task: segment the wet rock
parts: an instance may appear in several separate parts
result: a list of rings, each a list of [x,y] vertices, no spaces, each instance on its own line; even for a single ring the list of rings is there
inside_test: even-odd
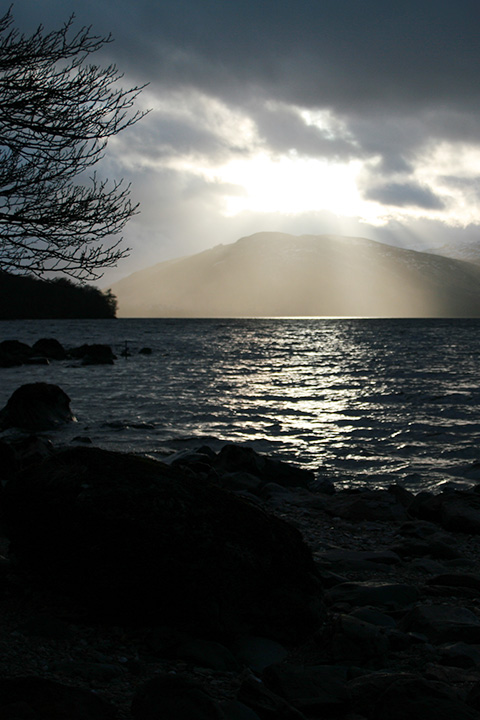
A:
[[[331,515],[355,522],[364,521],[400,521],[408,519],[408,515],[404,506],[393,493],[386,490],[344,490],[329,498],[325,505],[325,510]]]
[[[324,612],[318,575],[310,552],[295,528],[229,492],[149,459],[80,446],[65,450],[22,472],[6,485],[3,512],[12,552],[22,568],[44,585],[70,594],[85,605],[91,617],[113,622],[171,624],[217,640],[242,630],[293,643],[320,625]]]
[[[326,599],[329,604],[347,604],[358,607],[365,606],[369,606],[393,610],[399,610],[408,607],[418,600],[419,596],[419,592],[415,586],[399,583],[385,583],[367,582],[350,582],[338,585],[330,589],[326,593]]]
[[[154,677],[136,692],[131,708],[133,719],[138,720],[159,720],[160,718],[180,720],[222,720],[221,711],[216,701],[206,693],[198,683],[183,676],[170,674],[162,674]]]
[[[467,608],[454,605],[444,605],[435,604],[431,605],[419,605],[415,607],[401,620],[399,627],[402,631],[421,633],[427,637],[430,642],[437,644],[459,641],[475,644],[480,642],[480,619],[471,611]]]
[[[42,338],[34,343],[32,347],[32,351],[35,356],[41,356],[49,359],[60,360],[65,360],[67,357],[67,353],[59,341],[53,338]]]
[[[70,399],[67,394],[56,385],[39,382],[23,385],[14,392],[9,399],[6,406],[0,411],[0,429],[15,427],[30,431],[50,430],[74,420],[70,407]]]
[[[227,444],[221,450],[214,463],[215,470],[221,475],[234,472],[243,472],[253,475],[265,483],[271,482],[288,487],[307,487],[314,479],[314,474],[310,471],[261,455],[247,446],[232,444]]]
[[[27,365],[49,365],[50,363],[48,359],[49,358],[38,356],[33,356],[24,362]]]
[[[323,666],[309,667],[285,664],[268,666],[261,677],[267,686],[273,691],[284,698],[292,705],[308,715],[321,716],[331,713],[339,714],[346,711],[349,707],[349,692],[347,687],[348,673],[348,668],[339,666]]]
[[[50,680],[36,677],[24,677],[18,678],[0,679],[0,717],[13,720],[17,718],[30,718],[37,720],[91,720],[115,720],[117,716],[111,705],[92,692],[81,688],[67,686]]]
[[[110,346],[105,344],[86,344],[69,350],[69,355],[74,358],[82,360],[82,365],[113,364],[116,358]]]

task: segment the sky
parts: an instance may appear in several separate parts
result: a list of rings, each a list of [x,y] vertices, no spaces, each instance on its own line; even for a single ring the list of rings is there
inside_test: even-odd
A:
[[[29,35],[41,23],[46,30],[58,28],[74,13],[76,29],[88,24],[96,35],[112,34],[114,41],[90,59],[99,65],[114,63],[123,74],[123,87],[147,84],[136,105],[151,112],[144,119],[110,141],[99,174],[131,182],[133,199],[140,202],[140,213],[128,223],[123,234],[131,256],[104,275],[103,285],[162,260],[187,255],[261,231],[281,231],[296,234],[340,234],[367,237],[415,249],[476,247],[480,257],[480,44],[478,40],[480,4],[474,0],[193,0],[13,0],[14,26]]]

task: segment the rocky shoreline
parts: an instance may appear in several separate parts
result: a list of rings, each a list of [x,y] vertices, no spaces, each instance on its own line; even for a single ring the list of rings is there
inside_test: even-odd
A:
[[[480,494],[475,488],[414,495],[394,484],[387,490],[337,490],[309,472],[260,455],[243,446],[227,445],[218,454],[205,447],[166,458],[164,463],[89,447],[56,448],[40,437],[0,446],[5,483],[0,499],[4,556],[1,566],[0,717],[75,720],[153,720],[157,718],[247,720],[338,718],[346,720],[480,718]]]

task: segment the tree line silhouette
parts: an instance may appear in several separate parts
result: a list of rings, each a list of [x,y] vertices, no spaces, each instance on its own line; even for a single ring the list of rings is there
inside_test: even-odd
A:
[[[110,290],[103,292],[99,289],[87,284],[79,285],[66,278],[57,278],[53,280],[43,280],[30,276],[19,276],[0,271],[0,319],[13,319],[112,318],[116,318],[117,300]]]

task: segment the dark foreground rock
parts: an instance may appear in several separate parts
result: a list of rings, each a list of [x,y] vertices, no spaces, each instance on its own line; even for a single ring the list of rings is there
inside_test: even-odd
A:
[[[0,498],[3,522],[11,540],[10,561],[0,561],[0,676],[30,673],[74,689],[91,688],[107,701],[107,718],[112,700],[122,720],[221,720],[401,720],[480,720],[480,537],[474,526],[446,522],[447,493],[411,495],[402,489],[316,492],[310,476],[239,446],[228,446],[219,453],[205,447],[170,457],[170,465],[86,447],[27,455],[5,443],[0,449],[12,476]],[[27,690],[21,700],[12,699],[5,718],[44,718],[38,705],[27,705]],[[478,494],[473,490],[447,497],[476,513]],[[102,718],[93,707],[84,720]]]
[[[295,528],[235,495],[152,460],[85,447],[79,447],[59,453],[22,472],[5,486],[3,514],[13,553],[20,567],[44,584],[79,600],[93,618],[133,624],[153,623],[194,629],[196,633],[220,638],[246,630],[288,641],[298,641],[321,623],[323,612],[320,585],[312,556]]]
[[[41,382],[23,385],[12,394],[6,405],[0,412],[0,430],[12,427],[20,428],[32,432],[52,429],[74,420],[70,407],[70,399],[67,394],[56,385]]]
[[[36,677],[20,677],[0,679],[0,718],[7,720],[20,720],[24,719],[45,720],[114,720],[118,717],[113,707],[104,700],[92,692],[81,688],[71,687],[48,680]]]

